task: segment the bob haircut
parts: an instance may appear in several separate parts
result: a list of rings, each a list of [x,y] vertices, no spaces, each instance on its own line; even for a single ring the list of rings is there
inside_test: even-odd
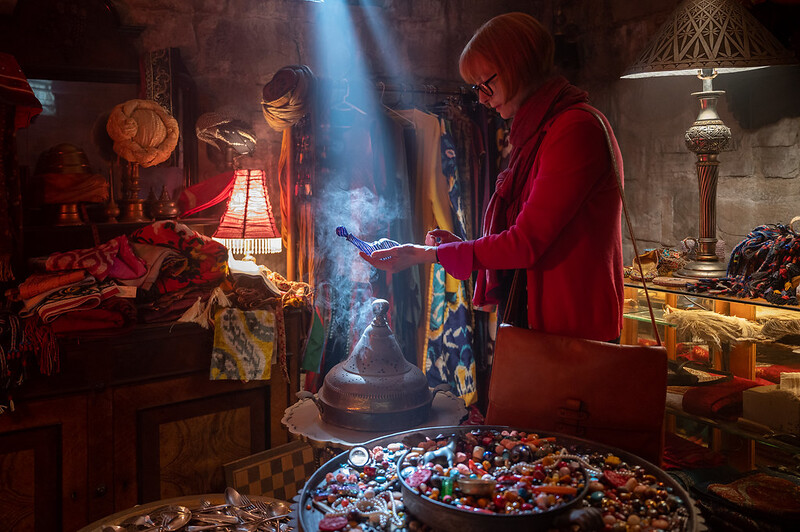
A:
[[[459,62],[459,68],[462,78],[469,83],[479,83],[485,80],[477,78],[480,67],[487,64],[494,65],[497,69],[497,78],[506,91],[506,98],[511,99],[524,87],[537,87],[548,78],[553,70],[554,54],[554,41],[552,35],[537,19],[525,13],[516,12],[499,15],[489,20],[478,29],[462,51]]]

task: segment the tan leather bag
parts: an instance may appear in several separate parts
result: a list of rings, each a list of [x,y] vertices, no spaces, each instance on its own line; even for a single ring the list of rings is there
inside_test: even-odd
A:
[[[498,331],[489,390],[486,422],[490,424],[507,425],[576,436],[623,449],[659,465],[663,448],[663,422],[665,410],[667,374],[667,353],[660,340],[646,286],[644,286],[657,346],[629,346],[545,333],[509,324],[512,309],[517,308],[524,276],[518,271],[515,276],[504,321]],[[592,112],[603,126],[609,146],[635,254],[639,255],[624,197],[618,160],[608,129],[603,118]]]
[[[660,346],[629,346],[549,334],[502,323],[498,332],[490,384],[486,422],[490,424],[507,425],[561,433],[588,439],[623,449],[659,465],[663,444],[663,423],[666,394],[667,362],[666,350]]]

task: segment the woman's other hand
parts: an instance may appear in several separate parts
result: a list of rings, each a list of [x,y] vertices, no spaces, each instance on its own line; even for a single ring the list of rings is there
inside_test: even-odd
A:
[[[449,231],[441,229],[435,229],[427,232],[425,239],[425,244],[429,246],[435,246],[442,243],[458,242],[463,240],[462,239]]]
[[[361,252],[359,254],[363,259],[376,268],[392,273],[396,273],[416,264],[432,263],[436,262],[436,254],[435,247],[412,244],[405,244],[386,249],[375,250],[371,256]]]

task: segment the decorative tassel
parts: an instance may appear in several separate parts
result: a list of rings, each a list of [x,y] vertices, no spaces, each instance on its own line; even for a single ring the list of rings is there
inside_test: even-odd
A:
[[[180,322],[196,322],[197,318],[201,315],[202,299],[201,297],[198,297],[194,304],[190,308],[185,311],[177,321]]]
[[[6,282],[15,280],[15,279],[11,265],[11,259],[9,255],[0,256],[0,282]]]
[[[198,322],[203,328],[209,328],[213,326],[213,316],[216,311],[216,307],[230,307],[231,303],[229,299],[221,288],[217,287],[212,292]]]
[[[212,292],[204,307],[200,296],[197,300],[178,320],[180,322],[192,322],[197,324],[206,329],[210,328],[213,324],[213,315],[217,307],[229,307],[233,305],[221,287],[217,287]]]
[[[49,376],[60,372],[60,352],[58,343],[52,329],[49,325],[42,323],[38,317],[32,317],[24,321],[25,323],[21,345],[26,347],[20,351],[33,352],[35,354],[39,368],[41,374]]]
[[[225,307],[226,308],[232,306],[232,304],[230,300],[221,287],[217,287],[212,293],[212,298],[215,298],[216,303],[221,307]]]

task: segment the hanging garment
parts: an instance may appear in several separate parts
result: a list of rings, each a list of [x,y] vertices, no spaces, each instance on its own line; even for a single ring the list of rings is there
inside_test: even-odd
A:
[[[422,351],[424,359],[423,367],[431,384],[448,383],[459,396],[469,405],[477,400],[474,358],[472,352],[472,322],[469,292],[464,283],[446,274],[439,264],[435,264],[423,269],[423,286],[427,286],[426,315]],[[423,228],[425,232],[436,227],[456,233],[464,231],[463,219],[454,218],[453,212],[457,217],[464,216],[450,198],[459,198],[455,153],[438,117],[415,109],[402,112],[416,124],[417,134],[416,159],[417,177],[415,212],[423,221]],[[417,239],[424,238],[424,232]]]
[[[477,125],[463,111],[460,106],[450,109],[446,123],[448,133],[452,138],[453,145],[456,155],[457,172],[460,179],[461,188],[460,193],[464,215],[465,233],[467,239],[473,239],[475,234],[474,214],[475,208],[475,202],[474,191],[471,185],[480,181],[480,164],[479,155],[483,149],[481,143],[481,134],[476,135]]]
[[[0,281],[10,281],[15,279],[12,269],[12,260],[13,252],[21,242],[20,227],[15,221],[20,214],[21,196],[21,184],[17,161],[16,133],[18,129],[27,127],[32,119],[42,111],[42,107],[29,85],[25,76],[13,55],[0,52],[0,69],[3,73],[0,77]]]
[[[477,401],[476,370],[472,347],[472,314],[469,295],[465,282],[456,282],[456,292],[447,292],[445,279],[447,275],[440,264],[433,264],[431,282],[428,298],[429,302],[425,348],[424,370],[430,387],[445,383],[450,385],[453,392],[460,397],[469,405]]]
[[[409,147],[413,155],[410,165],[412,180],[410,186],[412,193],[413,228],[414,232],[412,242],[423,242],[427,231],[438,228],[454,232],[447,181],[442,172],[441,141],[441,127],[439,119],[434,115],[417,109],[397,110],[399,115],[414,124],[414,134],[413,142]],[[420,267],[420,283],[426,294],[430,293],[430,288],[432,281],[432,267]],[[418,329],[417,351],[425,356],[425,345],[427,334],[427,327],[422,327]],[[456,291],[454,279],[447,275],[446,282],[451,293]],[[423,304],[427,316],[430,303],[427,299]]]
[[[390,113],[385,119],[376,121],[375,145],[376,149],[376,181],[383,185],[380,192],[389,205],[393,205],[397,216],[389,222],[388,236],[399,242],[409,242],[414,241],[413,222],[406,136],[406,128],[413,139],[413,124]],[[417,354],[417,335],[423,317],[422,306],[423,296],[420,281],[420,267],[416,265],[387,277],[388,297],[391,306],[390,314],[392,329],[404,356],[411,364],[418,365],[423,358]]]

